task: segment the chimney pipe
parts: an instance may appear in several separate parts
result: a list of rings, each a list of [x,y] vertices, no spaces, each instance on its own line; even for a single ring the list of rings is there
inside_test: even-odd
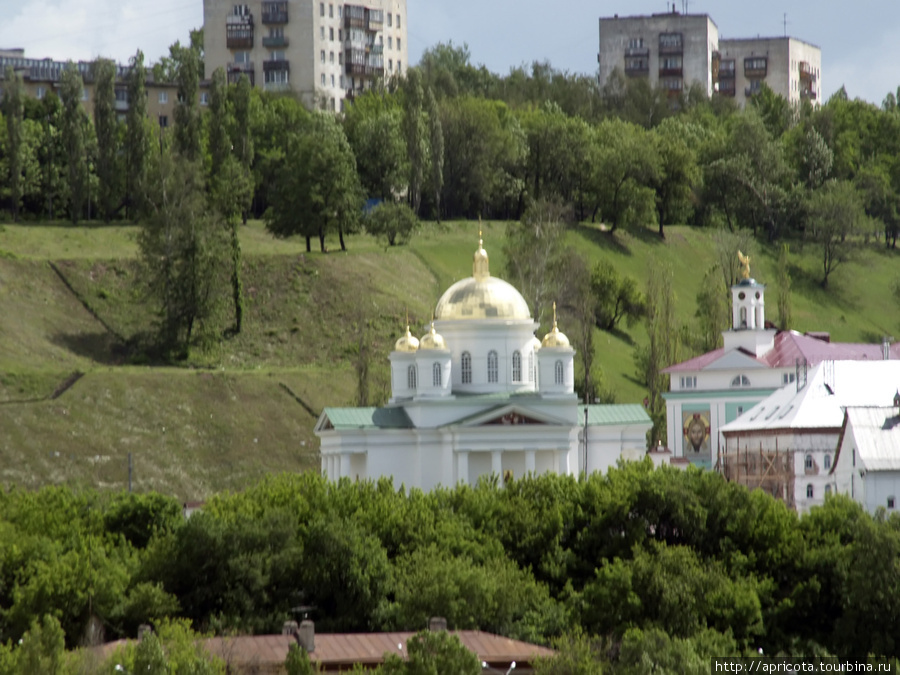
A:
[[[145,636],[152,633],[152,629],[150,625],[146,624],[139,624],[137,632],[137,638],[138,642],[142,641]]]
[[[440,617],[431,617],[429,620],[428,629],[433,632],[442,631],[447,631],[448,627],[446,618]]]
[[[315,648],[315,634],[313,621],[307,619],[301,622],[298,630],[296,634],[298,644],[308,653],[312,653]]]
[[[289,635],[294,636],[298,631],[298,625],[296,621],[291,620],[284,622],[281,635]]]

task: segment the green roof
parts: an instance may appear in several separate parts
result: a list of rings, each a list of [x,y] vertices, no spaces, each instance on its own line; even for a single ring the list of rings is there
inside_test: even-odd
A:
[[[400,428],[412,428],[413,424],[403,408],[377,408],[373,407],[355,408],[340,408],[326,407],[323,411],[334,429],[339,430],[349,429]]]
[[[652,421],[642,405],[638,404],[602,404],[588,406],[588,426],[604,426],[626,424],[652,424]]]

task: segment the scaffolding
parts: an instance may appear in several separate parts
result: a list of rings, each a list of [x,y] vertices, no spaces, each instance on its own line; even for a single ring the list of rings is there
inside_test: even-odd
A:
[[[726,480],[743,485],[750,490],[759,489],[782,501],[790,508],[795,508],[794,482],[794,453],[792,449],[779,450],[777,435],[774,449],[764,448],[761,440],[758,448],[754,449],[747,444],[742,449],[739,437],[735,437],[735,449],[731,450],[727,441],[725,450],[719,457],[719,468]]]

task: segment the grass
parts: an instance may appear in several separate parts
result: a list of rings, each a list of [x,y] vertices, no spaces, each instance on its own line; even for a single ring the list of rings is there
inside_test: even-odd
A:
[[[481,227],[493,274],[503,277],[505,224],[467,221],[426,225],[409,246],[389,247],[367,236],[350,236],[347,252],[340,252],[337,239],[327,241],[331,253],[306,252],[304,239],[273,240],[258,221],[241,228],[246,302],[245,330],[179,369],[137,364],[124,346],[124,339],[152,328],[152,314],[134,280],[138,274],[135,226],[79,226],[60,223],[0,225],[0,483],[35,487],[53,482],[120,489],[126,485],[128,453],[133,456],[135,490],[157,489],[187,499],[203,498],[222,490],[238,490],[270,471],[301,471],[318,466],[318,445],[311,428],[325,405],[354,405],[356,394],[355,360],[361,344],[371,353],[372,388],[383,392],[390,386],[386,355],[405,328],[407,313],[414,334],[423,335],[439,295],[453,282],[471,274],[471,263]],[[833,273],[828,289],[821,286],[817,247],[792,244],[794,329],[829,331],[836,341],[872,341],[900,332],[898,311],[889,291],[896,274],[898,253],[871,246]],[[684,227],[668,227],[665,241],[650,232],[610,234],[587,224],[571,229],[568,242],[591,262],[606,260],[643,284],[650,266],[667,260],[673,267],[676,301],[681,320],[691,322],[704,272],[715,262],[710,231]],[[646,393],[633,378],[633,349],[647,341],[645,329],[640,326],[611,333],[595,331],[596,361],[604,371],[604,383],[621,402],[641,401]],[[762,243],[753,258],[752,275],[769,286],[768,319],[777,319],[774,284],[778,247]]]

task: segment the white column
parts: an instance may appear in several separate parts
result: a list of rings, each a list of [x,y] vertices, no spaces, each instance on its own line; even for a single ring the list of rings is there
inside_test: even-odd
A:
[[[501,451],[496,450],[491,452],[492,465],[491,467],[492,473],[496,474],[499,478],[500,484],[502,487],[503,483],[502,462],[502,458]]]
[[[536,459],[536,454],[535,450],[526,450],[525,455],[525,469],[526,475],[530,473],[534,473],[536,464],[535,457]]]
[[[558,473],[561,475],[567,475],[570,473],[569,468],[569,464],[568,459],[569,451],[555,451],[558,465]]]
[[[468,452],[465,451],[457,453],[457,471],[456,482],[461,482],[468,485],[469,484],[468,473]]]
[[[351,462],[349,454],[340,454],[340,476],[343,478],[350,477]]]

